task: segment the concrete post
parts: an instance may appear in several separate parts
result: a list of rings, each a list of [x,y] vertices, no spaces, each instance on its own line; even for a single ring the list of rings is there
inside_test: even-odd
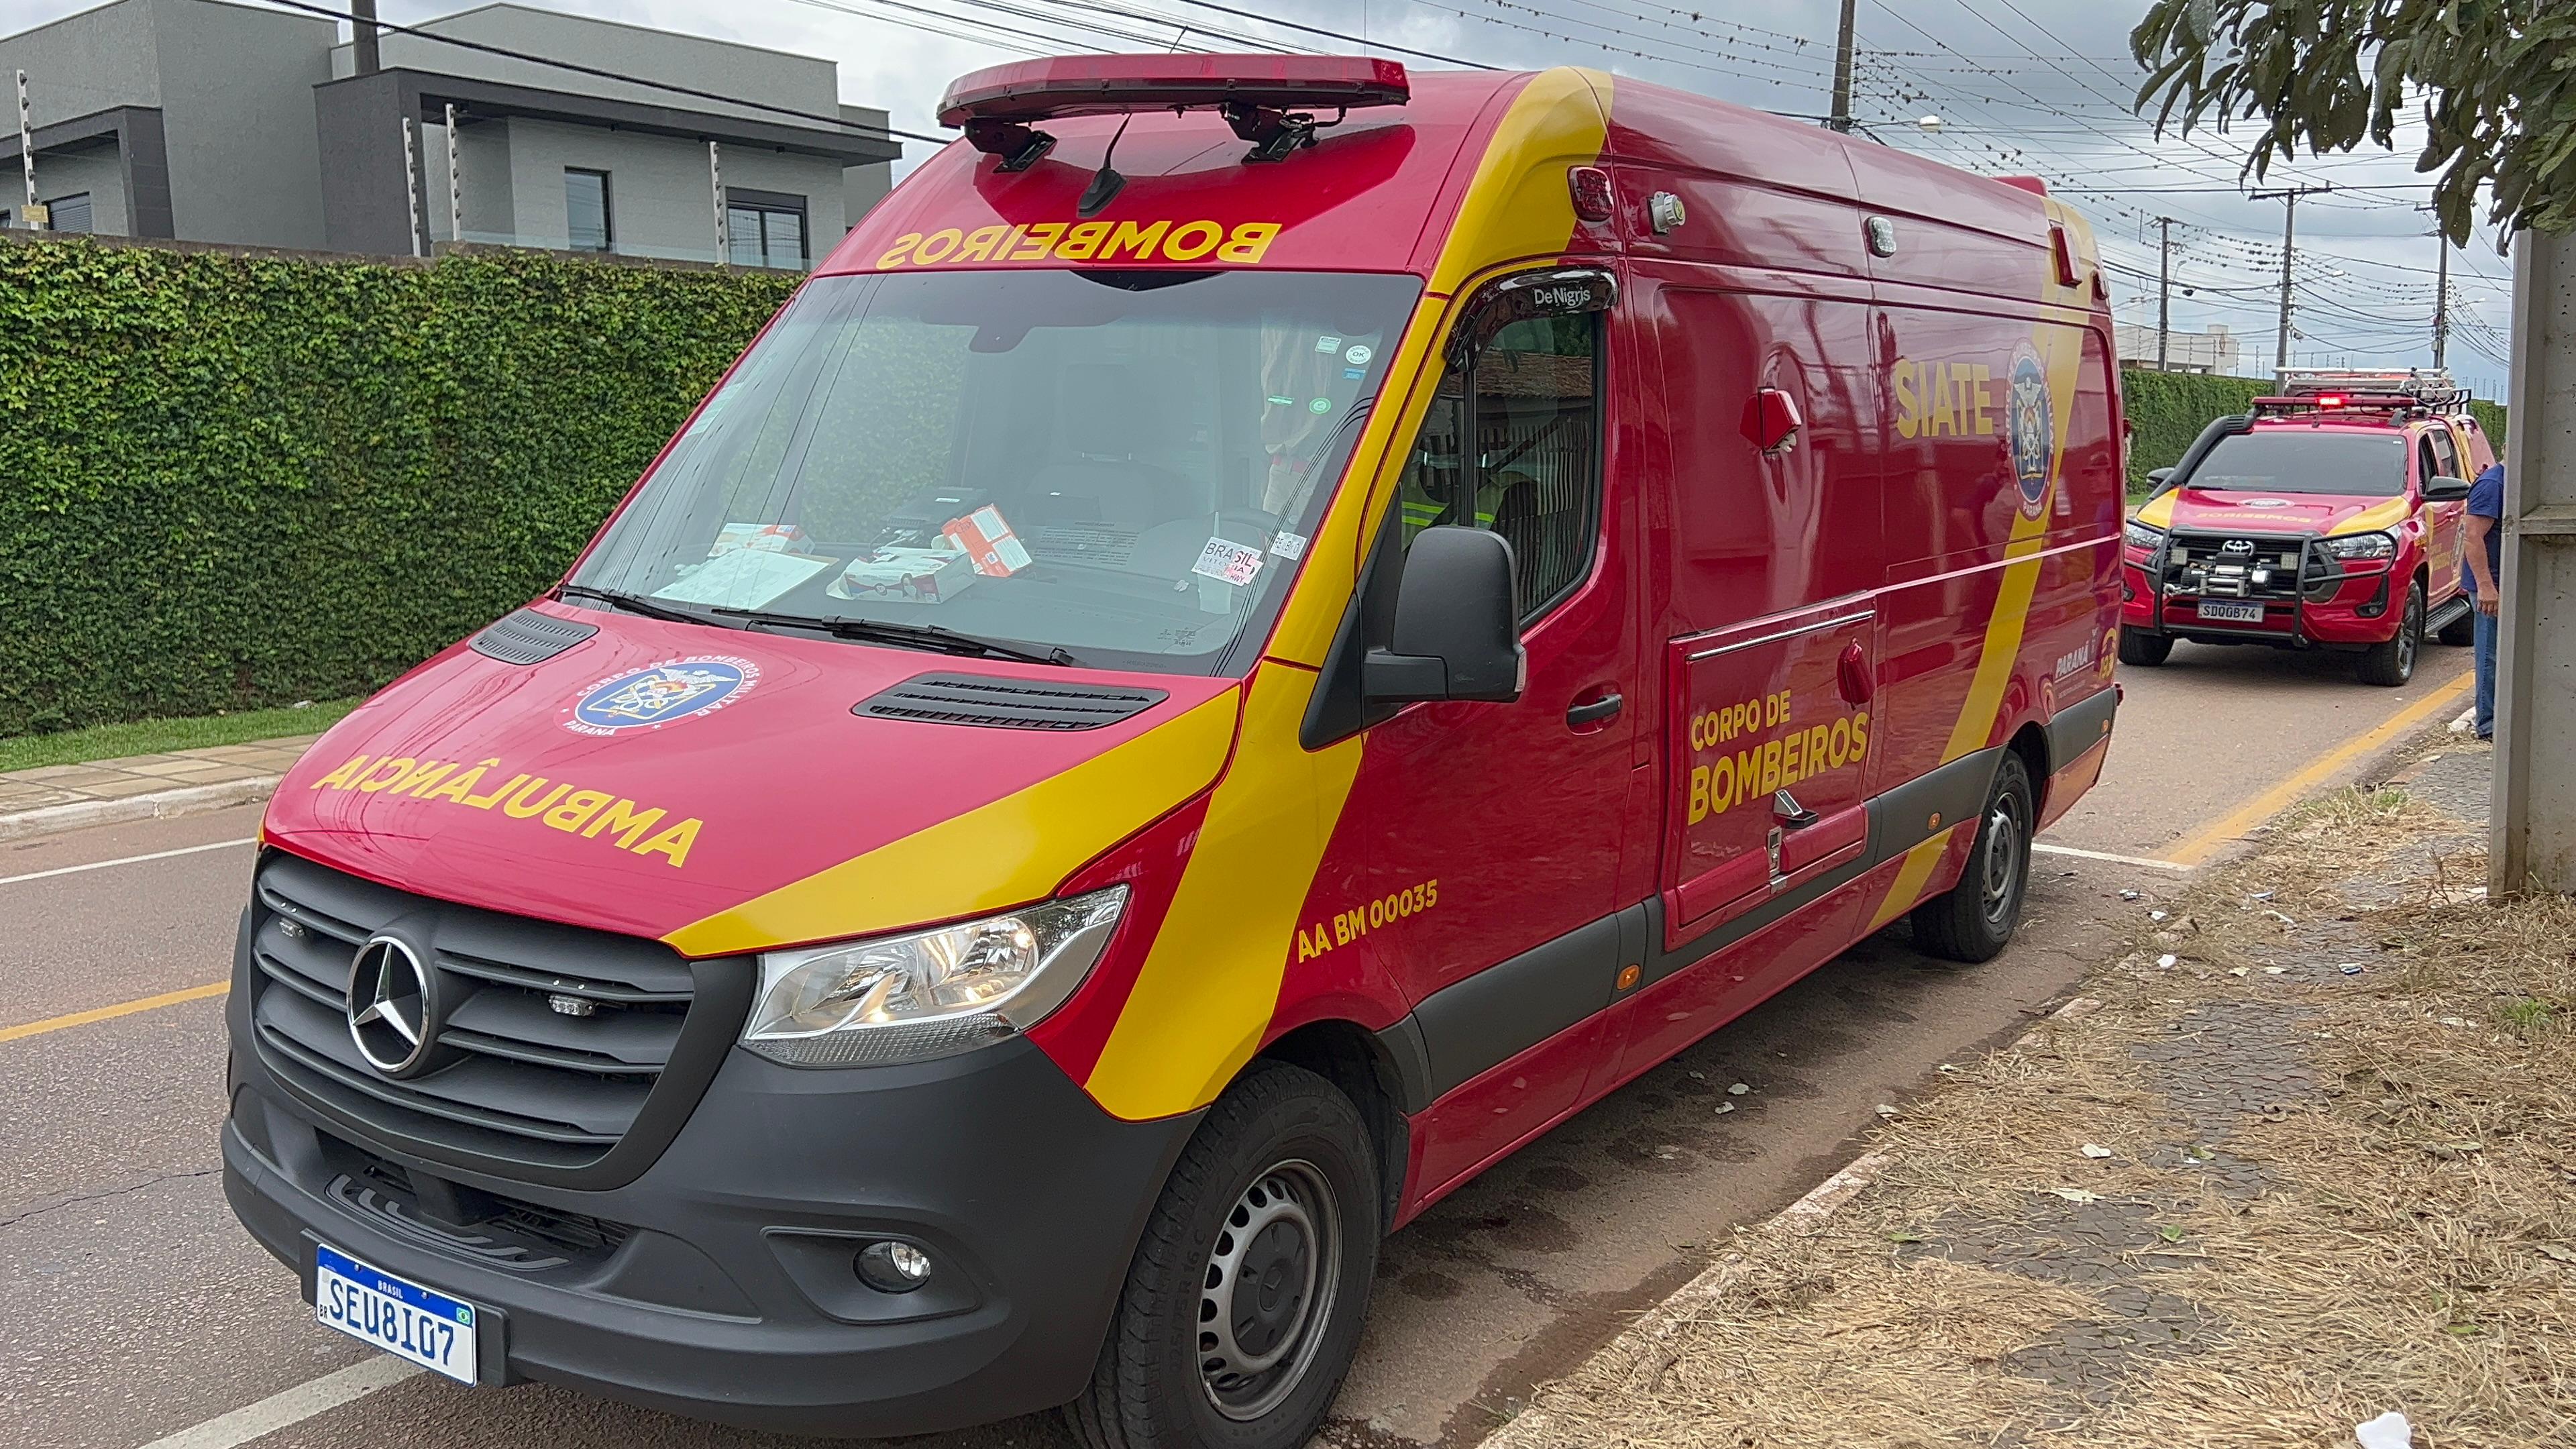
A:
[[[408,252],[415,257],[423,256],[420,177],[419,172],[417,125],[412,117],[406,115],[401,122],[408,229]]]
[[[444,108],[450,232],[452,243],[461,246],[466,240],[462,224],[462,167],[458,134],[457,108],[450,102]]]
[[[708,143],[708,153],[713,212],[713,232],[715,247],[715,264],[719,267],[729,266],[728,221],[725,194],[721,179],[720,150],[719,143],[710,139]]]
[[[19,136],[25,191],[26,212],[21,216],[24,224],[32,226],[37,220],[39,203],[35,177],[31,119],[26,72],[22,69],[16,72],[16,87]]]
[[[2506,490],[2503,501],[2494,773],[2490,818],[2490,894],[2537,890],[2576,894],[2576,235],[2557,237],[2527,230],[2515,233],[2515,291]]]

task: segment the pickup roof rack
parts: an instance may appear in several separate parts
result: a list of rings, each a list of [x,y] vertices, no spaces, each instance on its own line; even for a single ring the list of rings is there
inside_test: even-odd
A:
[[[2287,368],[2278,373],[2281,392],[2289,398],[2326,406],[2349,405],[2364,398],[2397,397],[2409,405],[2431,409],[2456,408],[2470,400],[2470,390],[2457,384],[2445,368],[2357,369]],[[2337,397],[2349,400],[2342,405],[2329,401]]]

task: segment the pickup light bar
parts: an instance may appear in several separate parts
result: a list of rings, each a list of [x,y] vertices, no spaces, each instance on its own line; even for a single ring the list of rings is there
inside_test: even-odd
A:
[[[936,112],[940,125],[964,129],[966,141],[978,151],[1000,156],[1003,171],[1025,170],[1052,149],[1054,138],[1031,124],[1058,117],[1215,108],[1239,137],[1253,144],[1246,161],[1276,161],[1313,142],[1317,124],[1307,111],[1330,106],[1338,112],[1409,101],[1409,77],[1401,63],[1375,58],[1266,54],[1147,54],[1056,57],[1006,64],[970,73],[953,82]]]

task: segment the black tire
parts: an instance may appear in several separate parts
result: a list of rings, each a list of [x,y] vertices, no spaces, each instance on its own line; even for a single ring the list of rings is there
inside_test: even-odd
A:
[[[2441,628],[2436,636],[2443,645],[2451,647],[2469,647],[2474,644],[2476,611],[2473,602],[2471,608]]]
[[[2174,641],[2170,635],[2143,632],[2124,627],[2119,631],[2118,656],[2120,663],[2133,666],[2150,667],[2163,665],[2170,656]]]
[[[1383,1231],[1376,1160],[1366,1128],[1353,1104],[1327,1079],[1296,1066],[1259,1064],[1217,1101],[1185,1147],[1155,1207],[1133,1259],[1092,1384],[1065,1412],[1073,1433],[1089,1449],[1301,1449],[1320,1427],[1355,1353]],[[1255,1291],[1248,1302],[1231,1291],[1237,1283]]]
[[[2410,582],[2397,631],[2390,639],[2370,647],[2359,657],[2358,674],[2362,682],[2381,687],[2400,687],[2411,680],[2421,648],[2425,615],[2424,591],[2421,582]]]
[[[1951,890],[1917,907],[1911,916],[1916,947],[1927,954],[1961,963],[1980,963],[1997,955],[2009,941],[2020,919],[2027,888],[2036,810],[2028,769],[2017,752],[2005,751],[1983,810],[1966,869]]]

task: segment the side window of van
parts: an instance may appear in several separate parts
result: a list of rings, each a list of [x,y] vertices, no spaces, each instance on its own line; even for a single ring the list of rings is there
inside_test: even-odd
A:
[[[1489,529],[1513,544],[1525,623],[1547,610],[1580,582],[1589,569],[1600,510],[1600,418],[1598,405],[1600,317],[1588,315],[1524,318],[1501,329],[1473,358],[1464,375],[1444,376],[1403,471],[1398,496],[1405,547],[1424,527],[1462,524]]]

